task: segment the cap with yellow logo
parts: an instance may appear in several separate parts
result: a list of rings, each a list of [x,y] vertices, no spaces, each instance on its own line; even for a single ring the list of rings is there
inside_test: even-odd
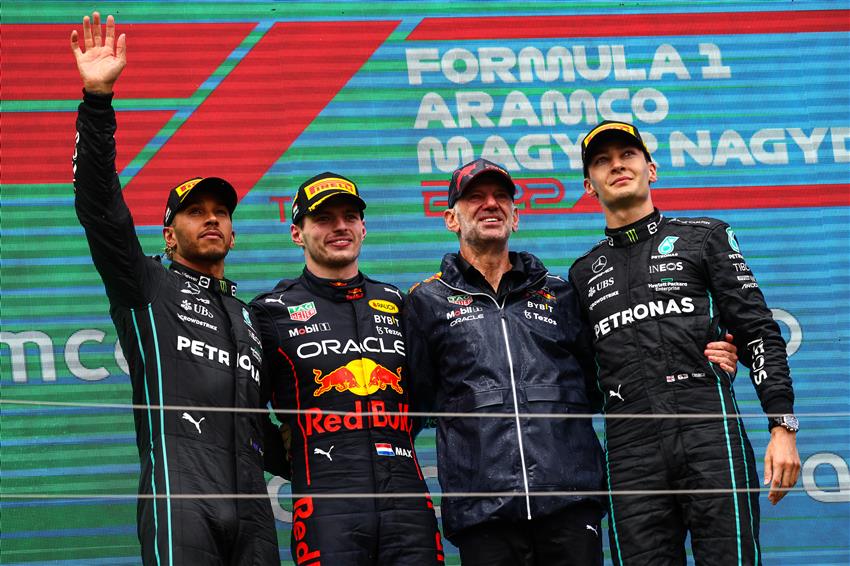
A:
[[[619,137],[633,144],[638,148],[642,150],[648,162],[652,162],[652,157],[641,136],[636,126],[623,122],[606,120],[602,122],[587,133],[582,142],[581,146],[584,177],[588,178],[588,166],[594,154],[600,143],[613,137]]]
[[[309,179],[300,186],[293,201],[291,217],[293,223],[298,224],[306,215],[314,212],[331,197],[347,197],[355,203],[361,211],[366,208],[366,202],[360,197],[358,189],[354,182],[340,175],[330,172],[324,172]]]
[[[183,209],[189,201],[190,194],[196,194],[201,191],[210,191],[216,193],[227,207],[231,215],[236,207],[238,199],[236,191],[230,183],[223,179],[216,177],[196,177],[183,182],[169,191],[163,222],[163,226],[170,226],[174,219],[175,215]]]

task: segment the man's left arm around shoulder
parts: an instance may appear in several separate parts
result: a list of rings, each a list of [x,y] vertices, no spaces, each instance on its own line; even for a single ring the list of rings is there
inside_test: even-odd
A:
[[[784,340],[754,276],[742,254],[735,234],[727,224],[720,224],[711,230],[705,243],[704,264],[710,276],[709,284],[723,323],[734,335],[742,362],[750,371],[750,375],[764,411],[772,417],[793,414],[794,395]],[[787,492],[782,488],[789,488],[796,483],[801,465],[796,445],[796,427],[778,423],[770,418],[771,439],[766,451],[764,483],[771,486],[768,498],[775,505]]]

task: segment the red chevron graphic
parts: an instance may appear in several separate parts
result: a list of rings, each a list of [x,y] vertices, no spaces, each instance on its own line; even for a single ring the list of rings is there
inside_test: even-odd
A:
[[[76,113],[64,112],[6,113],[2,117],[2,130],[0,134],[0,147],[2,151],[2,166],[0,170],[0,184],[71,183],[73,175],[71,161],[74,145]],[[139,153],[173,115],[174,111],[119,111],[117,118],[120,126],[116,133],[117,152],[116,167],[120,171]],[[164,196],[160,199],[164,208]]]
[[[164,190],[191,176],[223,176],[236,187],[240,197],[244,196],[309,125],[398,25],[398,21],[358,22],[296,22],[275,24],[258,43],[150,161],[128,184],[123,193],[138,225],[157,224],[161,219]]]
[[[725,35],[817,32],[844,32],[850,30],[850,10],[833,10],[799,11],[730,12],[726,13],[680,13],[568,16],[486,17],[424,18],[406,39],[410,41],[523,39],[601,37]]]
[[[139,98],[185,98],[192,95],[254,27],[254,23],[200,24],[122,24],[118,16],[117,31],[128,35],[128,65],[116,86],[116,95],[122,99]],[[81,84],[69,46],[69,34],[73,29],[82,30],[82,23],[36,25],[16,24],[2,26],[2,54],[0,58],[3,100],[76,100],[80,98]]]

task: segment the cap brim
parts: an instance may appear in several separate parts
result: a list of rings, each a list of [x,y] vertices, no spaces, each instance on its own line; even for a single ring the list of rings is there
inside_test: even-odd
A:
[[[503,186],[509,190],[513,199],[516,193],[516,186],[512,178],[498,169],[491,168],[489,169],[485,169],[475,173],[465,184],[463,190],[457,198],[461,198],[462,194],[468,190],[470,185],[478,181],[482,177],[488,175],[498,178],[502,181]]]
[[[615,139],[622,139],[640,149],[646,156],[647,160],[651,162],[651,155],[641,140],[626,131],[614,128],[602,131],[595,135],[586,148],[584,152],[583,163],[583,167],[586,177],[590,161],[601,143]]]
[[[183,208],[185,202],[187,202],[192,195],[196,195],[203,191],[211,192],[223,198],[226,206],[232,214],[238,203],[238,196],[233,186],[227,181],[221,178],[215,177],[208,177],[203,179],[194,186],[186,196],[177,211]]]
[[[340,191],[336,192],[333,192],[324,196],[319,200],[312,204],[305,214],[313,214],[329,203],[329,201],[334,200],[347,199],[352,202],[353,202],[359,207],[361,211],[365,209],[367,205],[362,198],[347,191]]]

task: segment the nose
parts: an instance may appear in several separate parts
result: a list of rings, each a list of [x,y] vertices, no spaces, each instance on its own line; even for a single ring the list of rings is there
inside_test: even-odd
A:
[[[488,193],[485,197],[484,206],[489,208],[492,207],[498,207],[499,202],[494,193]]]
[[[216,211],[211,209],[206,211],[206,216],[205,221],[204,219],[205,224],[211,224],[218,225],[219,221]]]
[[[624,166],[622,161],[619,155],[614,155],[611,159],[610,165],[611,169],[620,169]]]

